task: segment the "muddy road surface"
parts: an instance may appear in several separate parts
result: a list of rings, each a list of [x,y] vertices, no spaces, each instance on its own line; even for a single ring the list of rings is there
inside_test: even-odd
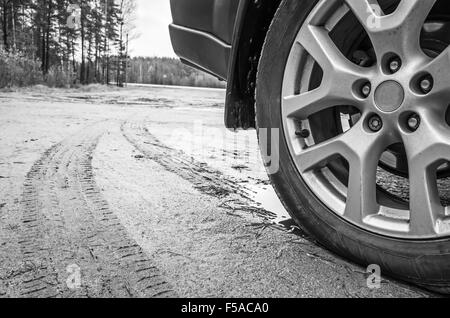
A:
[[[368,289],[366,270],[343,260],[320,247],[292,223],[270,185],[259,157],[255,131],[232,133],[223,128],[223,91],[156,87],[105,88],[92,86],[79,90],[59,90],[40,87],[0,93],[0,297],[427,297],[432,295],[402,283],[384,279],[379,289]]]

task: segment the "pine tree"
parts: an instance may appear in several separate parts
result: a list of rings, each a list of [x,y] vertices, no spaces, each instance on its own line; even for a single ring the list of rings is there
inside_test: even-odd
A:
[[[86,84],[94,82],[109,83],[112,72],[117,74],[117,83],[123,83],[126,79],[126,74],[128,55],[128,38],[132,38],[130,31],[133,27],[134,12],[136,8],[134,0],[0,0],[0,50],[11,52],[40,63],[42,74],[46,78],[56,72],[63,72],[65,76],[71,78],[76,75],[80,83]],[[68,23],[73,17],[72,5],[77,5],[81,8],[80,23],[75,25]]]

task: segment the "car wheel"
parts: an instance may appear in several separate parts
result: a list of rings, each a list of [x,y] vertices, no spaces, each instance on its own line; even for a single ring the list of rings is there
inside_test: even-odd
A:
[[[377,5],[367,0],[311,0],[295,1],[283,0],[269,30],[260,61],[257,79],[256,105],[258,129],[279,134],[279,143],[269,144],[269,153],[279,153],[279,169],[270,175],[274,187],[295,221],[329,249],[365,266],[373,264],[380,266],[383,273],[440,292],[450,292],[450,224],[449,191],[450,131],[449,108],[450,92],[449,5],[443,0],[379,0]]]

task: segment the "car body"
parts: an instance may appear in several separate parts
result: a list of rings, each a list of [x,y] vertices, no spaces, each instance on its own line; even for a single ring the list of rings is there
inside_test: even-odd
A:
[[[255,128],[254,96],[257,66],[265,37],[280,0],[263,1],[245,0],[171,0],[171,8],[174,22],[169,27],[175,53],[187,64],[207,72],[219,78],[228,82],[227,96],[225,107],[225,127],[232,129],[247,128]]]

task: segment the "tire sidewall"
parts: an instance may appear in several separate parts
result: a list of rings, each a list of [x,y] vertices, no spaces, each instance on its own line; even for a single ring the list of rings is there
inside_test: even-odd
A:
[[[273,21],[267,36],[260,61],[257,78],[256,101],[257,124],[258,128],[279,129],[280,139],[279,146],[272,149],[279,148],[280,168],[276,174],[270,175],[271,181],[286,207],[296,222],[310,233],[321,243],[333,251],[362,265],[377,264],[382,268],[383,274],[389,274],[405,280],[412,281],[424,285],[443,285],[450,280],[450,239],[428,240],[404,240],[386,237],[369,232],[350,224],[326,207],[311,191],[303,180],[294,164],[287,144],[283,127],[281,109],[281,101],[282,87],[285,67],[293,44],[302,25],[319,0],[309,0],[295,1],[283,0]]]

